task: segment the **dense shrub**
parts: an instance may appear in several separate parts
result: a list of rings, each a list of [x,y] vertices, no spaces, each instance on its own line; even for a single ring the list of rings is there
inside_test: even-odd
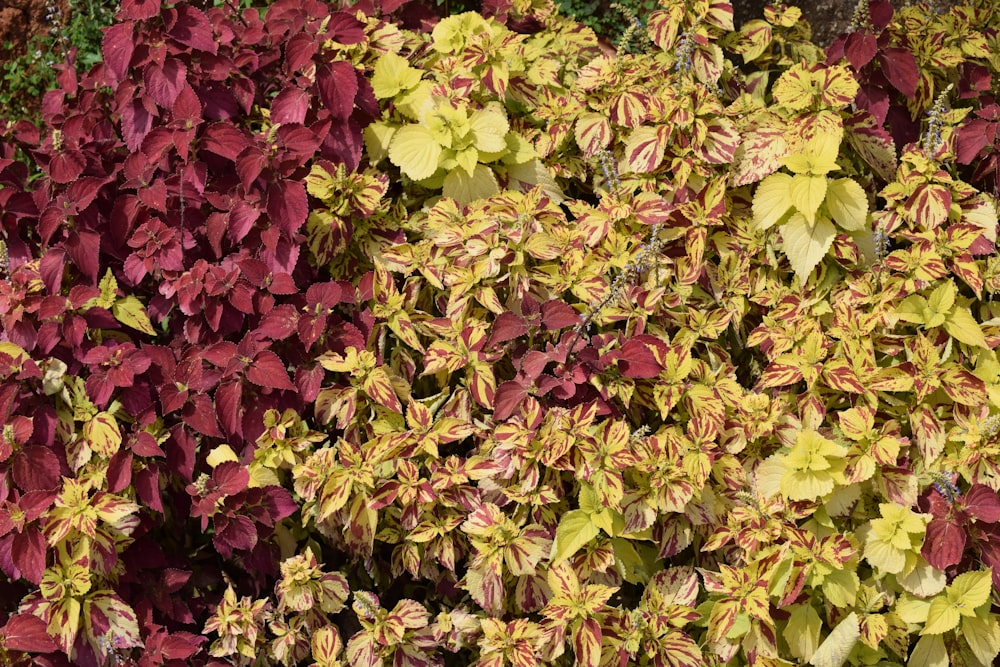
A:
[[[5,252],[0,294],[0,557],[5,602],[0,651],[9,665],[499,665],[990,664],[1000,651],[1000,619],[992,608],[1000,567],[1000,364],[997,359],[996,179],[991,176],[998,14],[987,1],[939,14],[877,2],[860,7],[856,28],[825,53],[809,42],[797,9],[778,6],[735,32],[727,1],[663,2],[616,54],[546,1],[518,0],[435,21],[426,9],[387,1],[338,10],[316,0],[280,0],[264,10],[129,0],[102,39],[103,60],[86,72],[67,67],[43,101],[42,124],[6,123],[0,148],[0,212]]]

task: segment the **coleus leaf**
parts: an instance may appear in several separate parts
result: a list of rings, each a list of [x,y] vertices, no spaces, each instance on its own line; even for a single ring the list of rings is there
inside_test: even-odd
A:
[[[285,365],[277,354],[269,350],[264,350],[257,353],[246,371],[246,379],[258,386],[276,389],[294,390],[295,388],[290,379]]]
[[[5,648],[16,651],[47,653],[57,650],[57,645],[48,634],[45,623],[42,619],[30,614],[15,614],[10,617],[7,622],[0,630],[0,642]]]
[[[101,50],[104,62],[108,70],[113,75],[115,83],[126,79],[127,73],[135,47],[135,42],[133,38],[135,22],[130,20],[123,20],[105,29]]]
[[[204,12],[191,5],[183,4],[178,4],[163,12],[164,24],[168,35],[174,40],[195,50],[216,54],[218,50],[218,44],[215,39],[211,23]]]
[[[935,568],[943,571],[959,563],[962,559],[966,544],[967,536],[964,529],[949,519],[934,519],[928,524],[921,553],[927,562]]]
[[[1000,498],[995,490],[986,485],[977,483],[973,485],[961,500],[961,506],[966,512],[977,520],[986,523],[997,523],[1000,519]]]

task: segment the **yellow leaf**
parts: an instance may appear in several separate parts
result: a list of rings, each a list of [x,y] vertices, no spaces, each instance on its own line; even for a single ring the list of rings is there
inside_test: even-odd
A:
[[[968,572],[958,575],[948,587],[947,592],[947,599],[959,612],[962,616],[971,617],[976,616],[976,609],[982,606],[989,600],[992,589],[992,578],[990,570],[981,570]]]
[[[822,626],[822,622],[816,610],[810,604],[803,604],[794,606],[786,626],[782,633],[789,646],[790,651],[794,657],[804,660],[811,659],[820,645],[820,633]]]
[[[954,338],[968,345],[988,349],[982,330],[967,307],[955,307],[947,316],[944,323],[944,329]]]
[[[804,109],[813,103],[816,92],[816,82],[813,75],[804,64],[798,64],[791,67],[785,72],[781,76],[775,84],[772,91],[775,103],[792,110],[799,110]]]
[[[137,297],[130,295],[115,302],[112,308],[112,313],[118,321],[134,329],[150,335],[155,335],[155,331],[141,301]]]
[[[922,635],[926,635],[941,634],[957,627],[960,621],[961,616],[959,610],[944,596],[939,596],[931,600],[929,608],[927,621],[921,632]]]
[[[473,132],[475,149],[488,153],[503,153],[507,148],[505,138],[509,130],[509,124],[506,116],[501,107],[497,106],[493,106],[473,112],[469,120]]]
[[[376,61],[371,81],[373,90],[377,99],[390,98],[405,90],[413,88],[421,81],[421,70],[411,67],[406,59],[393,52],[387,52]]]
[[[239,459],[231,447],[227,444],[223,444],[216,447],[210,452],[206,458],[206,462],[213,468],[219,464],[227,461],[238,462]]]
[[[814,223],[816,219],[816,214],[827,193],[827,180],[825,176],[821,176],[802,174],[796,174],[791,180],[789,192],[793,205],[810,223]]]
[[[421,180],[431,177],[438,168],[442,152],[442,147],[436,140],[431,130],[420,125],[411,124],[403,127],[396,131],[391,140],[388,153],[390,161],[409,177],[415,180]]]
[[[922,636],[914,648],[907,663],[907,667],[947,667],[951,664],[944,640],[940,635]]]
[[[599,534],[600,530],[593,522],[591,517],[586,512],[579,510],[571,510],[562,517],[556,530],[556,537],[553,543],[551,555],[551,563],[557,563],[570,557]]]
[[[962,624],[961,635],[968,643],[972,651],[980,662],[985,665],[991,665],[1000,650],[1000,623],[995,615],[989,615],[984,619],[973,617],[963,619]]]
[[[83,432],[84,438],[92,450],[107,458],[112,457],[119,449],[122,442],[122,434],[114,416],[107,412],[99,412],[83,425]]]
[[[868,201],[863,189],[857,182],[849,178],[831,180],[828,185],[825,203],[834,221],[847,231],[858,231],[864,228],[867,221]]]
[[[843,619],[823,642],[813,655],[809,662],[816,667],[840,667],[844,664],[860,637],[860,626],[858,617],[855,612],[851,612],[848,616]]]
[[[775,173],[763,180],[758,186],[754,196],[753,203],[754,224],[758,229],[766,230],[782,219],[793,206],[790,190],[791,188],[792,176],[781,173]]]
[[[811,224],[800,214],[794,214],[782,228],[783,249],[800,281],[804,284],[813,270],[824,257],[832,244],[836,231],[834,225],[828,220],[821,217],[816,220],[815,224]]]
[[[471,177],[462,171],[453,171],[445,177],[443,187],[443,195],[454,199],[462,205],[466,205],[478,199],[485,199],[500,193],[499,185],[493,172],[489,167],[479,164],[475,168]]]

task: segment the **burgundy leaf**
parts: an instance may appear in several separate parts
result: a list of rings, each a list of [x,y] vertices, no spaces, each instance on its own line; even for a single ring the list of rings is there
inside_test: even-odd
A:
[[[183,419],[186,424],[200,433],[212,437],[224,437],[216,420],[214,407],[211,398],[205,394],[195,394],[189,397],[189,401],[184,407],[182,414]]]
[[[208,52],[214,54],[218,53],[218,44],[215,39],[211,24],[204,12],[190,5],[184,4],[177,4],[174,8],[164,12],[167,29],[167,34],[175,40],[195,50]]]
[[[38,530],[29,529],[21,533],[14,535],[11,546],[13,562],[20,571],[23,578],[35,584],[39,584],[46,566],[45,552],[46,548],[46,540]]]
[[[919,70],[913,54],[909,49],[901,48],[887,48],[879,54],[878,58],[886,77],[893,86],[908,98],[913,99],[919,79]]]
[[[156,464],[148,463],[136,473],[134,483],[139,498],[148,507],[163,514],[164,510],[159,485],[159,468]]]
[[[249,470],[241,464],[235,461],[226,461],[217,465],[212,474],[212,478],[221,493],[227,496],[239,493],[247,488],[250,478]]]
[[[258,386],[294,391],[295,387],[291,382],[284,364],[276,353],[266,350],[258,353],[246,370],[246,379]]]
[[[553,330],[577,325],[581,323],[580,313],[560,299],[553,299],[541,305],[541,311],[543,327],[547,330]]]
[[[323,37],[345,45],[349,45],[358,43],[365,39],[365,24],[359,21],[355,15],[346,12],[340,11],[331,14],[326,24],[326,32]],[[386,10],[383,2],[383,10],[387,13],[392,10]]]
[[[242,420],[243,410],[241,401],[242,397],[241,383],[237,381],[230,381],[220,384],[215,394],[216,412],[220,422],[228,435],[242,435]]]
[[[63,151],[53,156],[48,166],[48,174],[54,182],[63,184],[72,182],[78,178],[82,173],[87,164],[86,159],[83,153],[77,150],[69,149],[64,149]]]
[[[844,47],[846,57],[855,71],[860,70],[874,58],[877,50],[877,41],[875,35],[871,32],[867,30],[861,30],[848,35]]]
[[[982,149],[991,144],[996,134],[996,124],[982,119],[973,119],[956,130],[956,159],[961,164],[971,164],[977,157]]]
[[[28,445],[15,457],[13,465],[13,474],[14,480],[23,491],[43,491],[58,487],[60,476],[60,468],[58,456],[49,448],[39,445]]]
[[[215,122],[206,127],[200,143],[202,149],[214,154],[235,162],[241,152],[250,146],[250,140],[245,133],[230,122]]]
[[[108,469],[106,474],[107,484],[107,490],[113,493],[118,493],[128,487],[132,482],[132,474],[133,454],[131,451],[123,449],[114,454],[108,464]]]
[[[83,275],[87,277],[93,284],[97,283],[100,266],[99,258],[101,236],[96,232],[88,230],[80,230],[75,234],[70,236],[65,245],[68,254]]]
[[[267,196],[267,211],[273,223],[290,235],[295,233],[305,222],[309,212],[308,197],[304,186],[300,181],[283,180],[269,186]]]
[[[123,0],[121,4],[121,18],[137,20],[149,19],[159,15],[161,8],[161,0]]]
[[[126,20],[115,24],[105,29],[102,41],[102,54],[105,65],[109,72],[113,75],[115,84],[126,79],[129,66],[135,47],[133,36],[134,21]]]
[[[187,70],[183,62],[175,58],[166,58],[161,66],[154,62],[147,64],[143,71],[145,86],[150,97],[161,107],[167,109],[172,108],[178,97],[187,84],[186,75]]]
[[[1000,498],[994,490],[984,484],[974,484],[966,495],[961,500],[961,504],[967,513],[979,521],[986,523],[995,523],[1000,521]]]
[[[299,33],[289,39],[285,45],[285,59],[284,66],[287,73],[293,74],[307,66],[312,64],[312,59],[318,49],[318,47],[315,36],[304,33]]]
[[[324,105],[336,119],[343,121],[349,117],[352,111],[359,88],[357,72],[349,61],[335,61],[320,66],[317,71],[316,79],[322,101]]]
[[[489,341],[486,346],[491,347],[504,342],[515,339],[527,333],[530,328],[526,321],[520,316],[510,311],[502,313],[495,319]]]
[[[9,618],[7,622],[0,630],[0,642],[5,648],[16,651],[48,653],[56,651],[58,647],[54,640],[48,635],[46,623],[40,618],[31,614],[15,614]]]
[[[636,379],[656,377],[662,369],[656,360],[651,350],[641,340],[631,339],[622,344],[618,361],[619,368],[623,376]]]
[[[223,515],[215,516],[216,533],[213,539],[217,546],[220,542],[231,549],[249,551],[257,544],[257,532],[254,523],[248,518],[243,516],[227,517]]]
[[[497,389],[494,398],[494,422],[503,422],[515,414],[528,395],[526,388],[519,383],[514,381],[503,382]]]
[[[960,562],[966,545],[966,533],[962,528],[948,520],[934,519],[929,523],[921,552],[927,562],[935,568],[942,571]]]
[[[305,122],[311,99],[308,93],[295,85],[288,85],[272,100],[270,118],[273,123],[296,123],[300,124]]]
[[[144,138],[151,131],[155,114],[152,105],[152,101],[145,98],[131,99],[122,106],[121,113],[122,134],[127,147],[132,151],[138,151]]]

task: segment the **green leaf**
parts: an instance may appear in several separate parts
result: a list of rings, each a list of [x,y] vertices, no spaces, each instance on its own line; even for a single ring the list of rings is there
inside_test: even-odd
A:
[[[789,186],[789,193],[794,207],[811,223],[815,222],[817,212],[827,194],[827,180],[825,176],[818,175],[796,174],[792,179]]]
[[[794,214],[782,228],[783,249],[800,281],[804,284],[813,270],[824,257],[832,244],[836,233],[835,227],[828,219],[818,218],[814,224],[810,224],[801,214]]]
[[[112,307],[112,312],[115,318],[121,323],[134,329],[150,335],[155,335],[156,333],[142,303],[137,297],[130,295],[115,302]]]
[[[959,306],[953,309],[947,316],[944,322],[944,328],[952,337],[968,345],[988,349],[982,330],[979,324],[974,318],[968,308]]]
[[[598,535],[600,531],[588,514],[581,510],[571,510],[562,517],[556,530],[556,536],[552,548],[551,563],[557,563],[570,557]]]
[[[841,667],[847,659],[860,637],[860,628],[858,616],[855,612],[851,612],[848,616],[844,618],[823,642],[813,655],[809,662],[816,667]]]
[[[849,178],[842,178],[830,181],[827,188],[825,203],[834,221],[844,229],[848,231],[858,231],[866,227],[868,208],[868,200],[862,187],[855,181]]]
[[[412,179],[421,180],[431,177],[438,168],[442,152],[442,147],[436,140],[431,130],[420,125],[411,124],[403,127],[396,131],[391,140],[389,147],[389,158],[392,163],[400,168],[402,172]]]
[[[764,179],[758,186],[754,196],[753,203],[754,224],[758,229],[766,230],[782,219],[792,207],[793,203],[790,191],[792,176],[782,173],[776,173]]]

